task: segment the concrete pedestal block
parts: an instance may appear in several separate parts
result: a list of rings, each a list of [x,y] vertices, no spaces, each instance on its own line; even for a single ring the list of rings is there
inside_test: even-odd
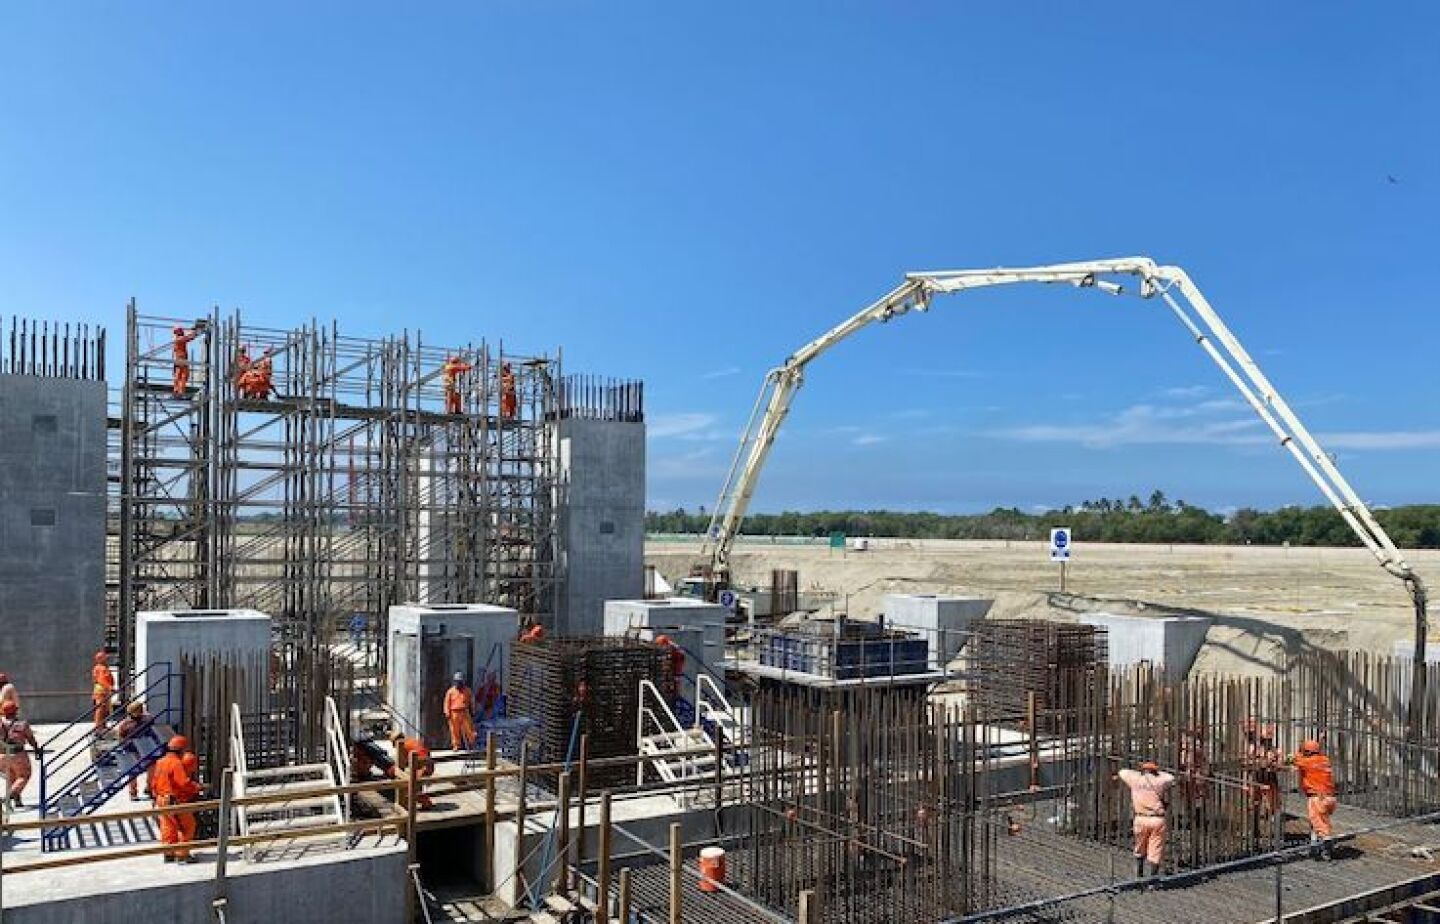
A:
[[[388,626],[389,702],[410,725],[404,730],[411,735],[418,728],[432,746],[449,747],[448,727],[442,714],[443,697],[454,673],[462,673],[473,689],[480,689],[490,672],[502,683],[508,674],[510,650],[519,632],[519,614],[515,609],[479,603],[457,604],[412,604],[390,606]]]
[[[728,610],[722,606],[690,598],[677,597],[658,600],[609,600],[604,603],[604,631],[607,636],[621,637],[632,633],[643,639],[650,639],[659,634],[667,634],[687,652],[687,673],[697,658],[704,670],[718,678],[722,676],[725,641],[725,629]]]
[[[1167,680],[1176,681],[1185,679],[1206,637],[1212,621],[1203,617],[1181,616],[1145,616],[1093,613],[1080,616],[1078,621],[1107,630],[1108,662],[1111,669],[1123,669],[1146,664],[1162,670]]]
[[[136,672],[147,671],[139,683],[151,687],[145,697],[150,711],[158,716],[173,699],[178,707],[179,685],[172,681],[167,692],[163,684],[164,664],[168,664],[170,672],[178,678],[185,658],[200,663],[213,656],[227,662],[253,668],[252,689],[240,692],[240,707],[243,712],[255,712],[265,707],[264,692],[271,647],[271,616],[251,609],[214,609],[207,610],[141,611],[136,616]]]
[[[968,640],[973,624],[984,620],[994,603],[992,599],[972,598],[950,595],[920,594],[887,594],[883,602],[886,623],[897,628],[915,630],[924,634],[930,644],[930,657],[937,667],[947,664],[956,657]]]

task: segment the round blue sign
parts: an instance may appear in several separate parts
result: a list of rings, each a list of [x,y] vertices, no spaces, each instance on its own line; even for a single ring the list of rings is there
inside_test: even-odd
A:
[[[1053,537],[1053,544],[1058,548],[1065,548],[1068,544],[1068,534],[1064,531],[1057,531]]]

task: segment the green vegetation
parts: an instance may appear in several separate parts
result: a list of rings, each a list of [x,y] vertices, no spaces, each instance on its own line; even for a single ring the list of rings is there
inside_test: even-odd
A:
[[[1014,508],[999,508],[983,514],[955,515],[885,511],[831,511],[754,514],[745,519],[744,535],[821,537],[837,531],[851,535],[938,539],[983,539],[1044,540],[1053,526],[1071,526],[1078,541],[1111,542],[1264,545],[1351,546],[1360,544],[1337,512],[1329,507],[1287,507],[1271,511],[1243,508],[1226,517],[1180,501],[1172,503],[1157,489],[1143,502],[1137,495],[1126,499],[1102,499],[1041,513],[1026,513]],[[1440,505],[1414,505],[1377,510],[1377,517],[1396,543],[1403,548],[1440,548]],[[650,512],[645,518],[648,533],[704,533],[710,518],[703,508],[693,514],[681,509],[666,513]]]

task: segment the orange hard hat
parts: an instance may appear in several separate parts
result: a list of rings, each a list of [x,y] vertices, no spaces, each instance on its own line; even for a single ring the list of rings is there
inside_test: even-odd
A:
[[[1301,752],[1308,754],[1317,754],[1321,752],[1321,745],[1316,739],[1308,739],[1301,743]]]
[[[108,660],[108,656],[104,650],[98,651],[94,654],[93,659],[96,664],[106,664]]]
[[[1148,772],[1158,772],[1160,768],[1155,761],[1148,760],[1140,763],[1140,770]]]
[[[187,751],[182,755],[181,760],[182,767],[190,774],[195,774],[198,770],[198,756],[193,752]]]
[[[189,746],[189,741],[184,735],[176,735],[171,738],[166,746],[168,750],[174,752],[182,752],[188,750]]]
[[[16,715],[19,708],[17,703],[13,701],[7,701],[0,705],[0,713],[8,717]]]
[[[654,637],[654,644],[662,646],[673,646],[673,642],[668,635],[662,634]]]

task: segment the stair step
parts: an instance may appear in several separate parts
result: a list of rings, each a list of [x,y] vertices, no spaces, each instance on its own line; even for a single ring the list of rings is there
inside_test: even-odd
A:
[[[257,780],[269,780],[302,776],[325,777],[329,772],[329,765],[324,763],[317,764],[306,764],[254,770],[249,770],[245,773],[247,784],[252,783]]]
[[[247,828],[250,834],[261,834],[282,831],[303,831],[304,829],[331,826],[339,823],[339,819],[332,813],[321,815],[310,815],[276,819],[252,820],[247,822]]]
[[[312,809],[329,810],[333,809],[335,796],[318,796],[244,807],[248,817],[253,819],[256,815],[265,815],[277,813],[295,813],[307,811]]]

